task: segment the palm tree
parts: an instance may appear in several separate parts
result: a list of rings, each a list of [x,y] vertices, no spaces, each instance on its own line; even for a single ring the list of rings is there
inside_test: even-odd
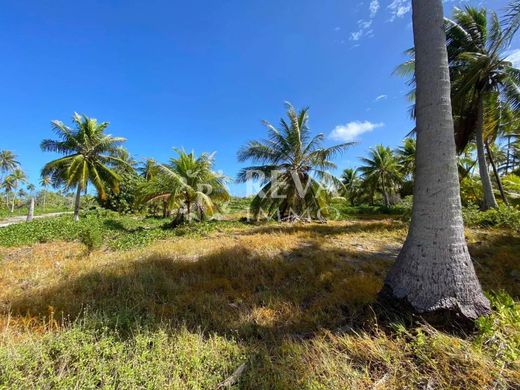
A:
[[[360,190],[361,180],[358,174],[358,169],[348,168],[342,172],[341,179],[346,197],[350,200],[351,205],[354,206],[359,195]]]
[[[0,172],[5,173],[13,171],[16,168],[21,164],[16,160],[16,156],[12,151],[8,150],[1,150],[0,153]]]
[[[372,179],[382,194],[386,208],[390,206],[390,196],[393,189],[402,181],[401,168],[396,157],[391,149],[382,145],[377,145],[376,147],[371,149],[369,158],[361,158],[361,160],[365,165],[360,167],[359,169],[365,179]]]
[[[502,25],[494,11],[488,21],[486,10],[467,7],[463,10],[454,9],[453,20],[445,19],[445,27],[447,36],[448,56],[452,86],[452,109],[454,116],[457,151],[462,152],[470,140],[476,140],[480,176],[484,191],[483,210],[497,206],[487,165],[485,146],[495,139],[502,120],[500,113],[492,112],[503,104],[510,105],[515,109],[520,108],[520,70],[516,69],[506,58],[506,50],[520,23],[519,5],[513,2]],[[413,58],[399,66],[395,72],[402,75],[413,74],[415,49],[411,49],[406,52]],[[488,116],[498,116],[498,125],[490,126],[485,122]],[[412,101],[416,95],[412,90],[410,97]],[[416,81],[412,78],[411,85]],[[496,178],[499,185],[500,178]],[[412,114],[416,111],[413,107]]]
[[[15,168],[19,166],[19,162],[16,159],[16,155],[12,151],[8,150],[0,150],[0,185],[3,186],[3,182],[4,176],[10,172],[12,172]],[[6,190],[6,207],[8,207],[8,194]],[[5,186],[9,187],[9,183]]]
[[[109,124],[108,122],[98,123],[96,119],[74,113],[72,120],[75,128],[70,128],[60,121],[53,121],[52,126],[60,140],[54,140],[46,139],[41,142],[41,150],[63,154],[66,156],[45,164],[41,173],[42,177],[49,176],[54,184],[64,184],[67,189],[76,187],[74,214],[74,220],[79,221],[80,199],[82,191],[87,191],[87,185],[90,181],[96,189],[100,198],[104,200],[106,193],[106,185],[117,193],[121,177],[111,168],[127,164],[116,156],[118,146],[126,140],[124,138],[111,136],[104,133]]]
[[[416,144],[415,139],[411,138],[404,138],[403,145],[398,148],[396,152],[397,154],[397,160],[401,167],[404,176],[411,176],[413,180],[415,168],[415,164]]]
[[[144,183],[141,192],[141,201],[146,202],[161,200],[170,210],[177,209],[175,225],[186,221],[191,222],[194,217],[200,220],[212,216],[217,209],[217,202],[230,200],[230,196],[225,186],[226,178],[213,170],[214,154],[204,153],[197,158],[193,152],[187,153],[182,150],[176,150],[178,158],[171,158],[168,164],[158,164],[159,171],[157,175]]]
[[[256,219],[262,212],[271,217],[277,214],[281,219],[300,218],[305,214],[312,218],[321,218],[325,215],[329,196],[329,190],[332,185],[341,189],[342,183],[326,170],[337,167],[331,160],[336,154],[341,152],[354,143],[344,143],[327,148],[321,147],[325,137],[322,133],[312,136],[308,123],[309,117],[308,108],[304,108],[298,112],[290,103],[286,103],[287,109],[287,120],[281,119],[279,129],[266,121],[263,122],[267,129],[268,139],[260,141],[251,141],[239,150],[238,157],[239,161],[251,160],[259,165],[250,166],[241,170],[238,175],[238,181],[245,182],[251,179],[260,181],[262,185],[260,192],[252,200],[251,209]]]
[[[405,244],[385,280],[385,287],[380,295],[393,301],[404,302],[419,313],[455,313],[459,319],[473,320],[490,310],[489,302],[483,294],[470,257],[464,235],[454,137],[454,129],[450,97],[450,83],[445,33],[443,27],[443,0],[413,0],[413,27],[416,52],[417,148],[412,219]]]
[[[491,126],[492,132],[485,132],[486,122],[486,116],[490,116],[490,112],[499,109],[501,100],[515,108],[520,107],[520,71],[513,67],[512,63],[507,60],[505,53],[513,33],[502,27],[496,14],[492,11],[488,22],[486,8],[478,9],[468,6],[464,10],[454,9],[453,20],[447,19],[447,35],[448,49],[453,87],[453,105],[456,117],[458,146],[460,151],[474,135],[476,141],[479,169],[484,191],[483,209],[488,209],[497,206],[487,165],[485,148],[492,138],[496,138],[496,132],[499,126]]]
[[[41,177],[40,181],[40,185],[43,189],[43,209],[44,211],[46,207],[46,203],[47,189],[52,183],[51,177],[48,175],[44,175],[46,176]]]
[[[157,175],[160,171],[160,169],[157,163],[154,159],[149,158],[142,162],[139,168],[138,167],[138,171],[141,175],[146,181],[149,181],[156,177]]]
[[[9,193],[12,193],[11,213],[14,212],[15,205],[16,201],[16,191],[22,183],[27,183],[27,178],[25,174],[22,169],[17,168],[4,179],[4,188],[7,194],[7,199]]]

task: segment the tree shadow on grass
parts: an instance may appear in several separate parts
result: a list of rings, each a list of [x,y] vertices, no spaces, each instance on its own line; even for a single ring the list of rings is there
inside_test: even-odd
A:
[[[143,259],[106,265],[98,270],[65,280],[58,284],[44,289],[28,289],[24,296],[14,298],[8,302],[13,317],[29,314],[48,318],[50,306],[54,317],[79,318],[95,313],[94,318],[102,319],[99,326],[115,330],[124,338],[132,338],[139,329],[168,328],[172,333],[184,327],[191,331],[235,338],[247,351],[248,365],[243,386],[253,388],[253,383],[268,388],[296,388],[301,371],[290,368],[297,363],[293,355],[288,356],[284,346],[285,341],[307,339],[324,330],[336,333],[370,332],[375,328],[381,329],[381,308],[373,305],[386,273],[393,260],[393,256],[354,262],[340,253],[341,248],[324,249],[318,239],[309,244],[274,256],[238,244],[195,258],[169,257],[152,253]],[[507,240],[499,237],[494,241],[489,241],[479,255],[477,266],[481,263],[492,265],[493,259],[487,254],[506,246]],[[322,234],[339,234],[333,225]],[[502,262],[497,267],[508,266],[499,272],[507,273],[510,262]],[[480,274],[485,289],[490,288],[487,279]]]
[[[119,328],[132,327],[136,320],[145,320],[148,325],[169,323],[175,327],[181,325],[193,330],[202,328],[206,331],[248,339],[271,339],[289,335],[306,336],[320,329],[334,329],[347,325],[354,327],[360,323],[360,317],[368,305],[373,302],[381,285],[389,261],[379,260],[368,265],[350,263],[333,251],[325,251],[317,247],[304,247],[272,257],[238,246],[222,249],[196,259],[168,258],[153,254],[142,260],[114,264],[93,272],[73,278],[43,290],[29,291],[22,297],[9,302],[13,315],[27,315],[47,316],[51,306],[55,316],[60,315],[73,319],[87,309],[113,320],[113,326]]]

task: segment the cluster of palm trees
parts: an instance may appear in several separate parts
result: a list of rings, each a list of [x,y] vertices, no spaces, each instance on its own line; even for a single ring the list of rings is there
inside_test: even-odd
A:
[[[387,208],[398,201],[399,197],[412,194],[411,185],[413,182],[413,176],[415,168],[415,140],[411,138],[406,138],[401,146],[395,152],[389,147],[378,145],[371,149],[368,157],[361,158],[362,165],[358,168],[349,168],[344,170],[341,178],[343,183],[343,193],[352,206],[362,203],[374,204],[376,193],[380,193],[384,204]]]
[[[89,182],[96,189],[99,201],[103,204],[109,198],[120,197],[122,185],[126,193],[121,195],[132,196],[132,206],[147,203],[156,205],[161,203],[165,215],[169,215],[175,210],[175,221],[179,223],[196,219],[203,219],[213,214],[217,207],[214,201],[230,198],[225,186],[225,177],[213,171],[214,155],[204,154],[196,158],[194,153],[188,153],[183,150],[177,150],[178,157],[170,159],[168,163],[160,164],[149,158],[140,166],[122,145],[126,139],[105,134],[109,122],[99,123],[96,119],[74,113],[71,128],[60,121],[53,121],[52,126],[59,140],[46,139],[41,142],[41,150],[65,155],[44,165],[41,173],[42,177],[48,177],[53,185],[75,190],[74,220],[79,220],[81,195],[87,192]]]
[[[518,124],[520,104],[520,71],[507,59],[507,49],[517,29],[513,15],[501,22],[496,13],[482,8],[467,7],[463,9],[455,8],[452,19],[445,19],[445,25],[449,72],[451,83],[451,98],[457,150],[460,154],[470,145],[475,145],[480,178],[483,189],[483,197],[482,206],[483,210],[498,207],[491,177],[494,176],[495,187],[499,189],[503,202],[507,202],[502,186],[499,170],[509,173],[518,168],[519,160],[519,131]],[[397,68],[397,73],[405,75],[413,75],[415,66],[415,50],[411,49],[407,52],[413,58]],[[505,150],[505,161],[499,166],[494,146],[497,140],[506,141]],[[413,90],[410,95],[411,99],[416,98]],[[415,115],[414,107],[411,115]],[[488,165],[492,167],[491,174]],[[411,83],[416,82],[413,77]]]
[[[32,184],[28,184],[26,175],[19,165],[21,164],[17,161],[17,157],[11,150],[2,150],[0,153],[0,187],[4,192],[5,198],[4,196],[5,205],[13,213],[16,205],[17,198],[23,198],[26,194],[25,190],[21,186],[27,183],[27,191],[34,191],[34,187]]]

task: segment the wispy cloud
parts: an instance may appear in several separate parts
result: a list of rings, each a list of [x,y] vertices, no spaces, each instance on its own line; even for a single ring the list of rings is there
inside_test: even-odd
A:
[[[390,21],[394,21],[397,18],[403,17],[406,14],[411,10],[411,1],[409,0],[394,0],[388,5],[388,9],[390,10],[391,17],[390,15]]]
[[[330,134],[329,137],[334,140],[345,142],[350,142],[356,140],[361,134],[366,133],[372,131],[377,128],[383,127],[385,123],[374,123],[367,121],[354,121],[348,123],[344,125],[339,125],[334,128]]]
[[[367,19],[361,19],[357,21],[358,30],[351,32],[350,39],[352,41],[358,41],[365,36],[370,36],[373,31],[371,28],[373,21],[377,14],[379,10],[380,6],[379,0],[371,0],[369,4],[369,15]]]
[[[370,16],[368,16],[372,19],[376,16],[378,11],[380,7],[379,1],[377,0],[371,0],[370,4],[369,5]]]
[[[377,102],[383,100],[385,100],[389,97],[385,94],[384,94],[377,96],[375,100]]]

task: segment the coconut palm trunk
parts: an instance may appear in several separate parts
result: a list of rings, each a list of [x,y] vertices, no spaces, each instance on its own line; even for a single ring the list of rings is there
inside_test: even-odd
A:
[[[78,183],[75,197],[74,212],[74,220],[75,222],[79,221],[80,208],[81,190],[82,192],[81,183]]]
[[[498,172],[498,171],[489,143],[486,142],[485,144],[487,155],[489,159],[497,185],[501,197],[503,201],[506,206],[510,206],[502,184],[502,181]]]
[[[386,279],[380,298],[400,303],[418,313],[449,313],[457,315],[459,319],[472,320],[489,311],[489,303],[483,294],[470,257],[465,239],[461,208],[450,94],[450,81],[443,18],[443,0],[413,0],[413,28],[416,53],[417,109],[416,127],[417,133],[416,176],[414,191],[412,218],[407,238],[396,261]]]
[[[34,210],[35,202],[34,197],[31,197],[29,207],[28,213],[26,221],[29,222],[30,222],[33,220],[34,216]]]
[[[494,194],[487,164],[484,146],[483,135],[483,107],[482,100],[480,100],[478,108],[478,116],[475,135],[476,139],[478,163],[479,167],[479,172],[483,188],[484,197],[483,202],[482,209],[485,210],[498,207]]]

